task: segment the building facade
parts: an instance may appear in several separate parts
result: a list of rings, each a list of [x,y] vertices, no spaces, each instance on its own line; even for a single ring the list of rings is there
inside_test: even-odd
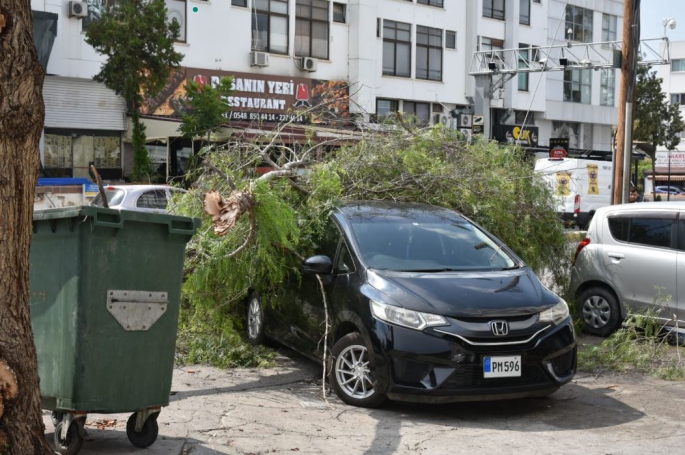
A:
[[[470,124],[459,114],[474,114],[475,79],[468,72],[474,51],[530,47],[530,60],[534,60],[536,47],[552,44],[615,40],[621,25],[622,2],[613,0],[235,0],[166,0],[170,20],[177,19],[182,29],[176,48],[185,55],[180,69],[160,96],[147,101],[143,114],[152,160],[169,176],[182,174],[186,158],[198,148],[194,141],[182,137],[178,131],[183,84],[190,79],[206,84],[223,76],[234,76],[235,96],[229,100],[232,110],[225,135],[245,134],[253,138],[287,120],[295,127],[281,133],[285,142],[297,142],[309,134],[323,141],[339,136],[341,131],[369,127],[400,110],[422,125],[442,123],[470,134]],[[51,14],[56,25],[54,44],[47,52],[45,89],[46,117],[42,164],[54,175],[86,176],[88,164],[93,163],[110,179],[121,178],[131,172],[130,125],[124,101],[102,85],[91,81],[104,60],[85,41],[85,29],[102,14],[106,0],[69,1],[65,0],[32,0],[33,14]],[[484,132],[496,138],[508,128],[524,121],[535,129],[535,146],[546,147],[552,137],[569,137],[571,149],[611,150],[611,127],[616,123],[617,71],[575,71],[518,74],[493,94],[491,124],[482,126]],[[299,111],[315,105],[325,105],[325,111],[300,117]]]

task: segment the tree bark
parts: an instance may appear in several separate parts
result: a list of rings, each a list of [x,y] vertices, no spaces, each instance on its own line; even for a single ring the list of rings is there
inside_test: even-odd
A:
[[[37,358],[29,312],[29,253],[32,230],[33,203],[39,162],[39,144],[44,118],[44,106],[42,96],[44,73],[39,63],[33,39],[31,2],[24,0],[2,0],[0,7],[0,111],[0,446],[0,454],[33,454],[54,453],[45,440],[41,409]],[[10,384],[13,378],[15,387]]]

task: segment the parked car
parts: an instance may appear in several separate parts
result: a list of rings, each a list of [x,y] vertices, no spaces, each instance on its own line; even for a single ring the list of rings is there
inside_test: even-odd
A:
[[[655,189],[655,193],[660,194],[667,194],[670,192],[671,195],[679,195],[683,194],[683,189],[678,187],[672,186],[656,186]]]
[[[579,243],[572,267],[570,289],[579,301],[583,330],[594,335],[605,336],[617,329],[630,311],[641,311],[650,309],[658,313],[657,318],[666,324],[685,326],[685,202],[649,202],[651,203],[616,205],[603,208],[597,211],[584,239]]]
[[[182,189],[165,185],[107,185],[104,188],[108,203],[109,208],[160,213],[168,213],[172,211],[168,206],[169,201],[174,193],[179,192],[185,193],[187,191]],[[102,194],[97,194],[90,204],[103,207]]]
[[[303,275],[266,296],[255,291],[248,299],[248,336],[251,342],[260,343],[266,335],[316,360],[322,361],[326,310],[316,274],[324,281],[329,319],[329,381],[336,394],[347,404],[368,407],[378,406],[387,399],[431,403],[546,396],[571,380],[576,370],[576,341],[567,303],[542,285],[533,271],[502,242],[465,217],[449,210],[426,205],[383,202],[366,202],[347,205],[332,213],[317,255],[304,260]]]

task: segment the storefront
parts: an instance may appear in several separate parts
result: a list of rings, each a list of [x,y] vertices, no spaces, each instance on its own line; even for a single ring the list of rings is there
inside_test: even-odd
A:
[[[89,164],[94,164],[104,179],[119,179],[123,178],[122,167],[122,136],[126,127],[125,117],[126,107],[124,100],[102,84],[90,80],[50,76],[46,76],[43,89],[46,113],[45,118],[44,136],[42,141],[41,156],[43,165],[49,177],[89,177]]]

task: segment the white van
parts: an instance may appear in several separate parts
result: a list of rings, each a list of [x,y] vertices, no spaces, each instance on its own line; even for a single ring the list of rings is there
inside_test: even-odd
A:
[[[595,212],[599,208],[610,205],[613,178],[612,163],[605,161],[570,158],[557,159],[543,158],[537,160],[535,166],[535,172],[541,175],[557,197],[557,206],[556,210],[566,222],[573,222],[583,229],[587,228]]]

